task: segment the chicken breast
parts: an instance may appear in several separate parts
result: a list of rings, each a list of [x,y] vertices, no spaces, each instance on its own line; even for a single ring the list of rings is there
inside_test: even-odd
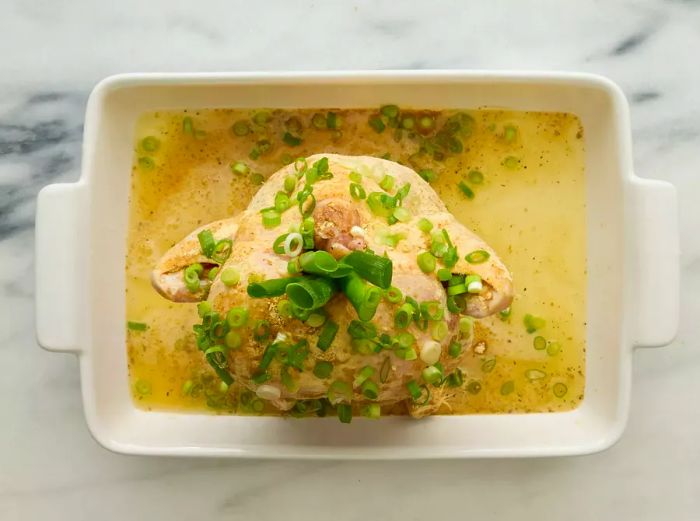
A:
[[[222,321],[233,307],[247,310],[247,325],[236,329],[228,348],[224,338],[206,338],[200,348],[223,361],[219,370],[227,371],[243,385],[282,409],[290,408],[296,401],[328,397],[349,401],[348,388],[352,388],[352,402],[357,408],[372,403],[391,405],[403,401],[416,416],[432,412],[434,403],[423,370],[435,366],[443,376],[452,372],[473,341],[468,319],[460,326],[460,316],[484,317],[506,308],[513,298],[511,274],[487,244],[452,217],[432,187],[411,169],[390,161],[372,157],[320,154],[280,169],[264,184],[243,213],[231,219],[211,223],[193,232],[165,254],[153,271],[152,282],[159,294],[176,302],[208,301],[212,312]],[[338,290],[312,321],[288,316],[285,295],[253,299],[247,290],[249,283],[290,277],[287,264],[294,259],[294,251],[276,253],[272,246],[281,234],[297,231],[303,219],[302,209],[313,215],[313,249],[326,251],[340,261],[352,251],[368,251],[391,260],[393,286],[403,295],[399,303],[382,298],[368,327],[375,332],[370,342],[351,337],[347,327],[358,322],[358,312],[343,292]],[[461,291],[448,310],[447,281],[439,280],[435,271],[445,263],[438,257],[435,270],[425,273],[416,261],[419,254],[432,250],[439,256],[449,244],[458,252],[456,262],[448,263],[456,285],[471,281],[468,292]],[[260,213],[273,206],[277,193],[285,193],[285,178],[298,180],[291,194],[292,206],[281,214],[279,226],[264,227]],[[210,230],[216,242],[228,238],[232,244],[230,255],[222,262],[204,256],[197,236],[202,229]],[[409,298],[427,308],[402,330],[395,323],[396,311]],[[339,326],[330,348],[322,350],[317,345],[323,319]],[[198,287],[185,283],[184,271],[193,264],[200,264]],[[311,184],[308,171],[326,160],[329,172]],[[221,276],[230,267],[240,274],[240,283],[226,286]],[[310,196],[297,206],[297,194],[311,188],[315,207]],[[453,341],[462,345],[461,353],[451,357],[447,349]],[[278,350],[271,363],[263,362],[265,352],[269,360],[271,347]],[[376,384],[378,391],[376,398],[366,389]],[[210,283],[209,273],[214,267],[220,268]],[[361,185],[351,196],[350,183]],[[329,374],[318,370],[319,364],[327,369],[332,364]],[[422,396],[412,396],[418,385]],[[454,307],[455,302],[463,308],[460,314]],[[425,219],[433,225],[427,233]],[[403,333],[403,344],[396,340]],[[377,201],[389,203],[377,206]]]

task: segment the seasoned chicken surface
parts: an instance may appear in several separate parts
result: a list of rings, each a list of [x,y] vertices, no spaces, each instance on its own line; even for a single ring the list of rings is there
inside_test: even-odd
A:
[[[407,166],[372,157],[319,154],[280,169],[265,183],[242,214],[196,229],[164,255],[152,273],[153,286],[164,297],[177,302],[208,301],[200,309],[205,329],[212,316],[223,322],[233,307],[247,311],[247,323],[239,328],[224,324],[221,328],[234,332],[229,339],[221,332],[204,334],[200,347],[211,361],[219,360],[219,375],[223,371],[280,409],[288,409],[298,400],[330,398],[333,403],[352,402],[357,408],[370,404],[393,405],[403,401],[414,416],[433,412],[440,390],[429,383],[438,371],[441,381],[455,369],[473,341],[470,317],[483,318],[509,306],[513,293],[511,275],[493,250],[451,215],[431,186]],[[298,232],[303,221],[302,210],[313,217],[313,245],[305,244],[304,250],[326,251],[341,264],[352,251],[366,251],[391,260],[393,295],[400,299],[383,296],[369,322],[370,339],[354,338],[347,328],[363,324],[354,305],[345,295],[343,278],[326,278],[336,291],[323,308],[290,315],[287,295],[256,298],[249,295],[249,284],[305,274],[290,275],[287,265],[299,255],[297,244],[278,244],[276,253],[272,247],[280,235]],[[292,205],[281,213],[280,224],[264,226],[262,216],[274,205],[278,193],[288,194]],[[222,249],[219,255],[204,255],[198,235],[208,229]],[[399,307],[416,302],[417,308],[405,329],[395,320]],[[317,346],[320,333],[332,323],[339,326],[330,346],[324,351]],[[327,173],[310,184],[308,171],[327,160]],[[432,250],[435,267],[419,265],[418,256]],[[450,263],[444,255],[447,246],[459,253]],[[297,194],[310,188],[316,206],[306,192],[298,204]],[[440,280],[438,273],[444,278],[446,263],[452,280]],[[449,283],[462,289],[455,289],[448,304]],[[193,286],[191,265],[199,265]],[[239,274],[240,280],[232,285],[230,274]],[[317,369],[320,361],[325,370],[333,364],[329,374]],[[351,195],[351,184],[362,186]],[[230,254],[226,251],[226,239],[230,240]],[[291,192],[290,178],[297,180]]]

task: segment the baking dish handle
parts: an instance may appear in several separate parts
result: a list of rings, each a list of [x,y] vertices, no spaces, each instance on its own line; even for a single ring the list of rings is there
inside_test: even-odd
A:
[[[35,297],[36,331],[38,343],[45,349],[50,351],[80,353],[80,316],[83,301],[85,253],[81,251],[81,241],[85,239],[86,224],[85,220],[83,188],[80,184],[54,184],[45,187],[40,191],[37,200],[35,247]]]
[[[679,237],[677,201],[675,187],[667,182],[636,178],[632,184],[631,197],[632,219],[634,223],[633,247],[630,262],[632,273],[632,302],[634,307],[632,317],[634,327],[632,333],[635,347],[654,347],[666,345],[671,342],[677,333],[679,316]]]

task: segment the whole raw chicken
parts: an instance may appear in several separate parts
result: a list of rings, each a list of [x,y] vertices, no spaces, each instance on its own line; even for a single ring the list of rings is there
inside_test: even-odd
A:
[[[229,372],[238,382],[283,411],[299,401],[330,397],[332,403],[349,403],[358,412],[372,403],[389,409],[403,401],[412,415],[421,416],[436,411],[437,386],[455,369],[473,341],[469,317],[485,317],[508,307],[513,297],[511,275],[492,249],[451,215],[430,185],[411,169],[391,161],[371,157],[319,154],[280,169],[263,185],[244,212],[232,218],[214,222],[192,232],[163,256],[151,275],[154,288],[166,298],[178,302],[209,301],[202,309],[204,327],[218,317],[224,330],[210,335],[200,327],[201,349],[219,361],[218,374]],[[359,319],[357,306],[345,295],[342,277],[324,279],[334,288],[332,296],[320,309],[290,312],[287,294],[251,297],[249,285],[279,279],[304,276],[295,260],[311,251],[326,251],[338,260],[338,267],[351,271],[342,259],[355,250],[390,260],[392,290],[382,298],[368,323]],[[204,253],[199,234],[208,229],[224,251],[231,244],[229,258]],[[276,240],[303,231],[304,212],[312,218],[312,240]],[[282,212],[271,211],[279,193],[287,195],[292,204]],[[338,330],[326,350],[318,347],[319,334],[329,338],[336,325]],[[401,307],[414,310],[407,325],[396,316]],[[233,323],[227,324],[225,318],[234,307],[245,311]],[[444,255],[447,248],[458,254],[451,262]],[[227,341],[223,334],[235,330],[233,341]],[[363,280],[361,287],[377,288],[368,281]],[[216,277],[209,277],[210,270],[217,269]],[[452,277],[446,280],[446,265]],[[290,260],[297,270],[289,271]],[[453,295],[448,308],[448,291]]]

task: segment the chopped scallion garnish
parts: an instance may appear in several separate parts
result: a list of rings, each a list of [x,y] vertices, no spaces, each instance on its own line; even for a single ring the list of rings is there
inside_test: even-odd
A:
[[[130,321],[127,322],[127,327],[129,330],[136,331],[145,331],[148,327],[146,323]]]
[[[417,255],[417,261],[418,265],[422,272],[427,273],[431,273],[435,270],[436,264],[436,260],[431,252],[423,252]]]
[[[339,329],[339,325],[331,320],[327,320],[322,329],[319,335],[317,343],[317,347],[323,351],[326,351],[331,345]]]
[[[490,257],[490,253],[485,250],[475,250],[466,255],[465,258],[466,261],[471,264],[480,264],[486,262]]]
[[[388,289],[391,285],[393,266],[392,262],[389,258],[380,256],[364,251],[353,251],[342,259],[343,263],[353,268],[358,275],[368,281],[382,289]]]

